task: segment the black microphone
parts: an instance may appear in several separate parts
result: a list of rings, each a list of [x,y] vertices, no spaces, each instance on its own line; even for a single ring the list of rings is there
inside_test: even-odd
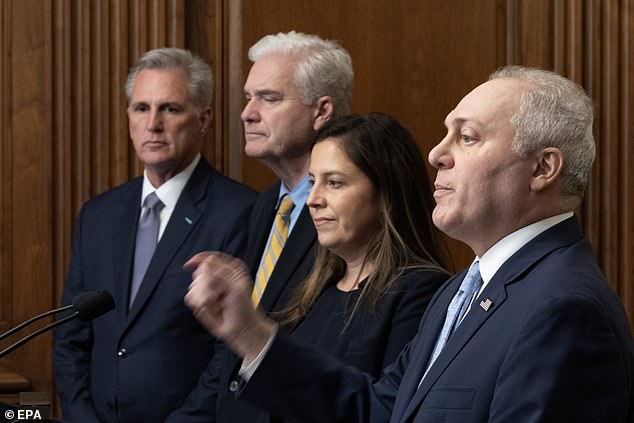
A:
[[[61,319],[41,328],[33,333],[21,339],[0,352],[0,358],[37,336],[51,329],[75,318],[79,318],[82,321],[90,321],[115,308],[115,304],[112,295],[106,291],[95,291],[81,294],[73,298],[72,304],[46,312],[28,320],[8,331],[0,335],[0,340],[16,332],[31,323],[49,315],[72,309],[75,311],[71,314]]]
[[[115,304],[112,295],[107,291],[94,291],[80,294],[73,299],[72,306],[75,311],[76,316],[82,321],[90,321],[115,308]]]

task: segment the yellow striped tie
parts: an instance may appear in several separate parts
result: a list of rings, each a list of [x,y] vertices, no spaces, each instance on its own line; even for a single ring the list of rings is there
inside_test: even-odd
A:
[[[265,252],[264,257],[258,270],[254,287],[252,294],[253,305],[258,306],[269,278],[281,253],[287,238],[290,221],[290,214],[295,205],[290,196],[286,194],[283,198],[277,212],[270,241]]]

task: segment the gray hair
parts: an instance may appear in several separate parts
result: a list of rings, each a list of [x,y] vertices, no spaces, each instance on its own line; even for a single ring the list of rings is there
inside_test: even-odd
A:
[[[512,151],[523,157],[530,153],[546,147],[555,147],[562,151],[564,157],[563,180],[563,194],[582,199],[595,157],[596,149],[593,134],[593,103],[582,87],[570,80],[553,72],[513,65],[499,69],[490,75],[489,80],[509,78],[527,82],[529,87],[522,93],[518,110],[510,120],[516,131],[512,146]]]
[[[334,115],[342,115],[350,113],[352,95],[353,79],[352,63],[349,53],[335,41],[324,40],[317,36],[292,31],[290,32],[264,36],[249,49],[248,56],[252,63],[263,57],[274,55],[296,55],[299,59],[297,69],[294,77],[296,85],[302,93],[304,104],[314,105],[321,96],[331,96],[334,107]]]
[[[149,69],[182,69],[187,76],[189,89],[189,96],[194,106],[201,110],[210,106],[213,93],[213,77],[212,72],[208,64],[203,61],[200,57],[193,55],[190,51],[178,48],[161,48],[148,51],[141,56],[129,72],[125,86],[125,92],[129,103],[130,102],[135,81],[138,75],[142,70]]]

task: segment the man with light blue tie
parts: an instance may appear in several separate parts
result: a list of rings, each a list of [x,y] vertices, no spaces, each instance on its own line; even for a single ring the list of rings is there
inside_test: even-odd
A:
[[[631,423],[634,419],[634,356],[631,331],[622,305],[603,276],[573,212],[580,205],[596,152],[592,132],[593,104],[581,87],[555,73],[511,65],[494,72],[488,81],[471,91],[446,118],[447,135],[429,154],[429,162],[436,168],[434,224],[446,234],[469,245],[477,256],[469,270],[452,277],[435,295],[421,321],[418,334],[377,381],[299,345],[275,330],[275,324],[250,308],[248,279],[237,263],[221,254],[207,256],[198,266],[186,300],[198,319],[243,358],[248,370],[238,395],[289,419],[305,422],[406,422],[424,423],[537,422]]]

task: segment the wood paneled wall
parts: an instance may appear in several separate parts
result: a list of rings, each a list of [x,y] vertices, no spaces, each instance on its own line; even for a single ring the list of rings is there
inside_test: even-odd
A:
[[[142,52],[158,46],[188,47],[211,63],[215,74],[214,126],[204,153],[217,168],[257,188],[264,188],[275,178],[266,168],[242,155],[242,126],[238,116],[243,104],[242,86],[250,65],[246,57],[247,48],[263,35],[292,29],[338,40],[351,52],[355,69],[354,112],[381,111],[391,114],[412,131],[424,155],[444,136],[443,119],[460,98],[502,64],[517,63],[553,69],[583,84],[596,101],[598,154],[590,186],[580,214],[600,264],[634,321],[634,198],[631,137],[633,128],[634,62],[631,51],[634,41],[634,0],[294,0],[2,0],[0,8],[0,331],[57,304],[69,256],[73,220],[83,201],[141,172],[128,139],[123,86],[128,68]],[[53,393],[50,336],[36,340],[0,361],[0,366],[25,376],[35,389]],[[464,267],[473,254],[460,243],[448,240],[456,268]]]
[[[42,8],[32,0],[22,2],[8,1],[0,3],[1,36],[0,83],[2,87],[0,166],[2,170],[0,197],[2,250],[0,254],[1,326],[5,329],[33,315],[35,310],[43,311],[53,306],[51,275],[53,271],[51,213],[53,176],[52,161],[54,147],[50,135],[52,102],[51,73],[43,71],[52,65],[52,42],[46,31],[52,31],[51,7]],[[36,389],[48,388],[51,369],[50,359],[40,354],[49,350],[47,339],[39,339],[2,361],[10,369],[26,375]],[[32,9],[41,9],[34,13]]]

